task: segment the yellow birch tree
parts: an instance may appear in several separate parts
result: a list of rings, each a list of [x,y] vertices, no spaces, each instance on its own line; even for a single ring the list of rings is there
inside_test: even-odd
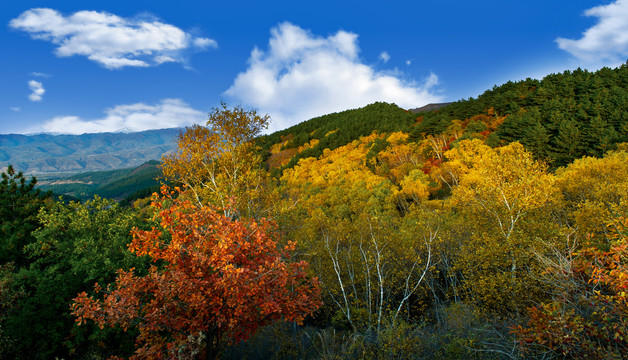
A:
[[[268,189],[268,175],[262,165],[262,160],[253,142],[254,138],[267,128],[270,116],[259,116],[255,110],[246,110],[239,106],[231,109],[224,103],[219,107],[213,109],[205,126],[193,125],[180,134],[177,152],[164,156],[162,168],[167,178],[183,184],[189,190],[198,206],[211,204],[220,208],[227,217],[250,217],[257,218],[267,215],[263,212],[267,207],[264,202]]]

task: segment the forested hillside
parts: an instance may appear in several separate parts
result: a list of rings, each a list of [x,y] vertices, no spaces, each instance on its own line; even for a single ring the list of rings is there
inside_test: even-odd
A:
[[[492,146],[499,146],[518,140],[539,159],[549,162],[553,166],[565,165],[582,156],[601,156],[607,151],[615,148],[616,143],[628,141],[628,128],[625,121],[628,117],[628,98],[626,92],[628,85],[628,69],[625,65],[616,69],[604,68],[595,72],[579,70],[549,75],[540,81],[529,79],[517,83],[510,82],[486,92],[476,99],[457,102],[435,112],[425,113],[411,133],[414,140],[428,135],[459,139],[462,135],[469,137],[479,133]]]
[[[207,126],[191,126],[180,136],[176,150],[162,159],[161,170],[173,187],[162,187],[161,193],[127,207],[98,198],[82,203],[63,203],[35,190],[35,182],[10,169],[0,182],[2,263],[0,267],[0,355],[7,358],[104,358],[112,356],[136,358],[413,359],[623,359],[628,357],[628,125],[628,66],[591,72],[579,70],[498,86],[477,97],[416,114],[385,103],[323,116],[271,135],[259,136],[270,119],[251,110],[223,105],[210,112]]]
[[[145,197],[150,196],[151,193],[158,190],[162,173],[159,167],[159,161],[151,160],[137,167],[106,171],[87,172],[68,176],[41,176],[37,186],[43,191],[51,191],[56,194],[61,195],[80,200],[87,200],[97,195],[104,198],[109,198],[121,200],[138,192],[143,192]]]
[[[373,132],[388,133],[398,131],[408,133],[414,142],[428,138],[438,147],[447,147],[455,141],[474,138],[483,139],[490,147],[500,146],[516,141],[520,142],[539,159],[546,161],[553,167],[563,166],[582,156],[601,156],[607,151],[615,148],[615,144],[628,141],[628,94],[628,69],[626,65],[615,69],[604,68],[593,73],[585,70],[566,71],[561,74],[551,74],[540,80],[528,79],[517,82],[510,82],[486,91],[476,99],[461,100],[432,111],[425,111],[417,114],[409,113],[392,104],[376,103],[360,109],[322,116],[260,138],[260,146],[270,154],[270,167],[292,167],[302,158],[320,156],[325,148],[332,150]]]
[[[394,105],[383,103],[374,103],[363,108],[326,115],[306,121],[281,131],[276,132],[270,135],[260,137],[258,141],[263,150],[273,154],[268,160],[271,167],[292,167],[301,159],[309,157],[319,157],[325,149],[333,150],[362,136],[370,135],[373,131],[388,132],[404,130],[409,131],[415,121],[416,116]]]

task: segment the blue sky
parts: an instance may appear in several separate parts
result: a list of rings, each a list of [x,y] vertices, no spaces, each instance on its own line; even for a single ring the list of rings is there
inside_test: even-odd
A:
[[[579,67],[594,70],[603,66],[617,67],[628,59],[628,0],[600,1],[541,1],[533,0],[467,1],[251,1],[214,2],[206,1],[22,1],[2,1],[0,8],[0,133],[60,132],[75,133],[174,127],[204,122],[207,112],[222,101],[256,109],[274,119],[270,130],[278,130],[318,115],[363,106],[376,101],[393,102],[404,108],[415,108],[431,102],[450,101],[476,96],[495,85]]]

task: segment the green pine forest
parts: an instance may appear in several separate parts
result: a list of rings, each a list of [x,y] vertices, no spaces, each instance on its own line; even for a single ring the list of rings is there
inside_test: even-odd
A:
[[[75,175],[60,185],[41,184],[9,165],[0,182],[0,359],[214,358],[235,359],[620,359],[628,357],[628,63],[592,72],[580,69],[496,86],[476,98],[460,100],[430,111],[412,112],[384,102],[315,118],[269,135],[261,135],[269,119],[253,111],[225,105],[211,112],[207,126],[193,126],[180,133],[177,152],[133,169]],[[271,259],[253,248],[261,243],[279,254]],[[194,279],[208,288],[186,286],[184,279]],[[245,275],[257,280],[228,282]],[[277,275],[264,279],[264,268]]]

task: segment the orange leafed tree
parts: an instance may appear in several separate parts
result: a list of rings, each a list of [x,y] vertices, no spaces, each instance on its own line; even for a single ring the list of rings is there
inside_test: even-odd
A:
[[[256,222],[249,220],[232,220],[208,207],[199,208],[187,200],[176,199],[164,188],[161,197],[154,199],[153,204],[158,210],[157,216],[161,221],[161,228],[148,231],[135,230],[129,249],[138,256],[149,256],[156,263],[145,276],[139,276],[132,271],[120,271],[114,285],[107,288],[102,299],[96,299],[83,292],[75,298],[71,307],[79,325],[91,318],[100,326],[119,326],[125,329],[135,327],[139,330],[136,353],[133,358],[140,359],[169,358],[174,356],[214,358],[220,340],[244,340],[259,327],[275,320],[293,321],[300,323],[321,304],[317,279],[308,277],[306,273],[307,262],[289,262],[289,255],[295,244],[290,242],[283,248],[278,247],[277,230],[273,222],[263,219]],[[96,292],[102,291],[97,283]]]
[[[569,254],[565,261],[550,262],[551,266],[547,271],[554,277],[557,294],[552,301],[529,309],[527,326],[516,326],[512,329],[522,350],[529,351],[540,348],[565,358],[576,359],[625,359],[628,352],[628,230],[628,217],[619,216],[608,223],[607,241],[611,245],[608,251],[592,247],[585,248]]]

